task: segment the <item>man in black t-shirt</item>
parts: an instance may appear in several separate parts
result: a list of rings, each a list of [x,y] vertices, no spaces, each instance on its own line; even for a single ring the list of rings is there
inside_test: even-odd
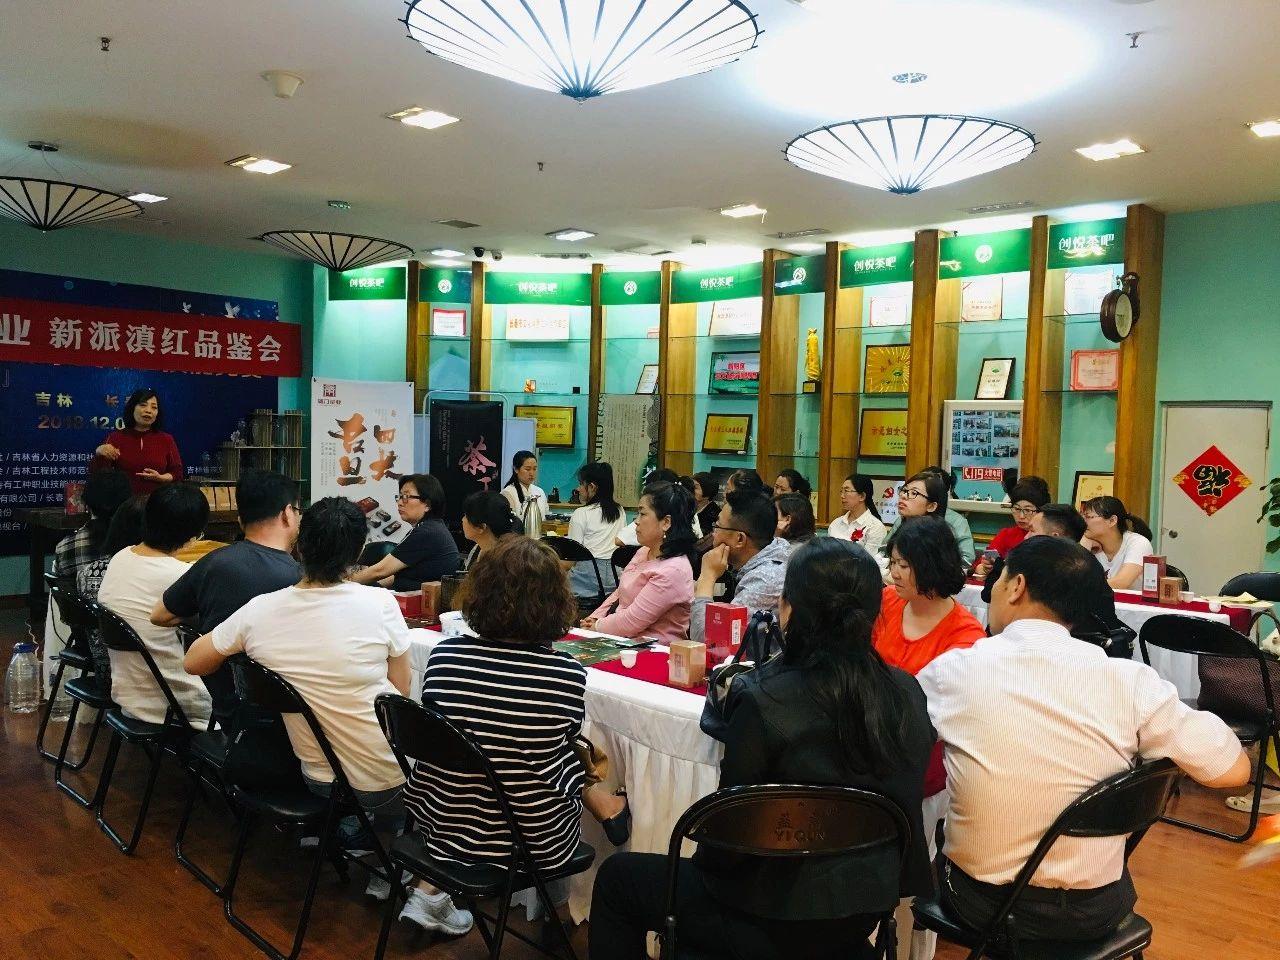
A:
[[[237,484],[237,506],[244,539],[205,555],[166,590],[150,615],[153,624],[172,627],[184,622],[196,627],[200,634],[207,634],[254,597],[295,585],[300,577],[300,567],[291,554],[299,529],[298,484],[275,471],[245,470]],[[217,707],[234,700],[234,689],[228,669],[204,678]]]

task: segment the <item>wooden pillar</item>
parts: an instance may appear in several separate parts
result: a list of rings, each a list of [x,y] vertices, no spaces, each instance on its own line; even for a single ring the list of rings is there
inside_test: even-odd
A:
[[[1116,407],[1115,493],[1132,513],[1150,515],[1152,467],[1155,435],[1156,387],[1159,338],[1164,234],[1165,219],[1163,214],[1141,203],[1127,207],[1124,269],[1139,276],[1139,317],[1131,335],[1120,347],[1120,375]]]
[[[1065,327],[1062,318],[1065,308],[1065,270],[1047,270],[1049,224],[1047,215],[1033,218],[1031,233],[1031,247],[1022,440],[1021,474],[1041,477],[1048,481],[1058,501],[1065,501],[1070,493],[1057,490],[1060,471]]]
[[[841,255],[846,245],[833,241],[826,244],[826,268],[821,373],[821,401],[819,451],[819,486],[818,523],[826,523],[841,512],[839,491],[845,477],[854,471],[856,465],[860,408],[861,329],[864,291],[860,288],[840,288]]]
[[[673,274],[682,268],[678,262],[664,260],[661,270],[661,291],[659,337],[659,386],[661,397],[660,443],[660,465],[684,475],[692,472],[695,431],[694,418],[696,407],[697,304],[691,303],[672,303]]]
[[[409,260],[407,268],[406,301],[406,367],[405,380],[413,384],[415,413],[421,410],[423,398],[429,389],[429,361],[430,351],[428,338],[424,335],[428,329],[425,324],[428,319],[420,301],[420,284],[421,262],[416,260]]]
[[[940,280],[938,276],[940,231],[931,229],[917,231],[914,247],[914,267],[911,318],[911,372],[908,405],[906,472],[907,477],[939,459],[942,445],[942,403],[955,395],[960,293],[960,280]]]
[[[602,264],[594,263],[591,272],[591,304],[589,378],[588,391],[588,430],[587,461],[595,459],[600,400],[603,387],[603,368],[604,308],[602,302],[602,280],[604,269]]]
[[[471,313],[470,390],[475,391],[487,390],[491,382],[491,308],[485,304],[485,268],[483,262],[478,260],[472,262]]]
[[[792,255],[784,251],[764,250],[762,268],[762,297],[761,342],[756,458],[757,470],[768,485],[780,469],[791,464],[795,454],[795,438],[799,296],[776,296],[774,288],[775,267],[778,262],[790,259]]]

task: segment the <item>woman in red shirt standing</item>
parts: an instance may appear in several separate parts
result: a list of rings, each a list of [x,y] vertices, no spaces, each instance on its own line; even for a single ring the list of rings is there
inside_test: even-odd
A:
[[[124,412],[125,429],[113,431],[96,450],[89,470],[113,469],[124,472],[129,479],[134,494],[149,494],[164,484],[183,479],[184,467],[173,436],[161,429],[161,415],[157,392],[149,388],[141,388],[129,396]]]
[[[955,537],[946,523],[934,514],[906,519],[891,543],[889,565],[893,585],[883,589],[881,608],[872,630],[872,643],[885,663],[914,675],[939,656],[956,649],[969,648],[986,635],[982,624],[953,598],[965,585],[965,567]],[[936,827],[947,811],[948,799],[941,743],[937,743],[931,756],[924,783],[923,821],[931,861],[936,855]],[[928,960],[933,956],[937,936],[929,931],[914,931],[911,939],[910,960]],[[911,929],[911,911],[902,906],[898,918],[901,930]]]

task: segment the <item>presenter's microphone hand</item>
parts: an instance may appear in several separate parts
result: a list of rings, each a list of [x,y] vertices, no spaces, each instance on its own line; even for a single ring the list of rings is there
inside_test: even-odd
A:
[[[120,450],[112,444],[104,443],[96,448],[96,454],[111,460],[115,460],[119,458],[121,454]]]

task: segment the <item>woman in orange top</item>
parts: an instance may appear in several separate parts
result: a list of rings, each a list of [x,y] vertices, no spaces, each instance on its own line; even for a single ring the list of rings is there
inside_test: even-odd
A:
[[[885,663],[915,675],[937,657],[952,650],[970,647],[986,636],[984,628],[972,614],[953,599],[965,583],[965,566],[953,533],[944,521],[931,514],[906,520],[891,543],[889,569],[893,584],[883,590],[880,612],[873,626],[872,643]],[[941,744],[935,744],[925,776],[923,818],[930,859],[936,857],[936,827],[946,813],[948,802]],[[910,955],[913,960],[933,957],[937,936],[929,931],[913,931]],[[899,929],[912,928],[909,908],[899,907]]]

